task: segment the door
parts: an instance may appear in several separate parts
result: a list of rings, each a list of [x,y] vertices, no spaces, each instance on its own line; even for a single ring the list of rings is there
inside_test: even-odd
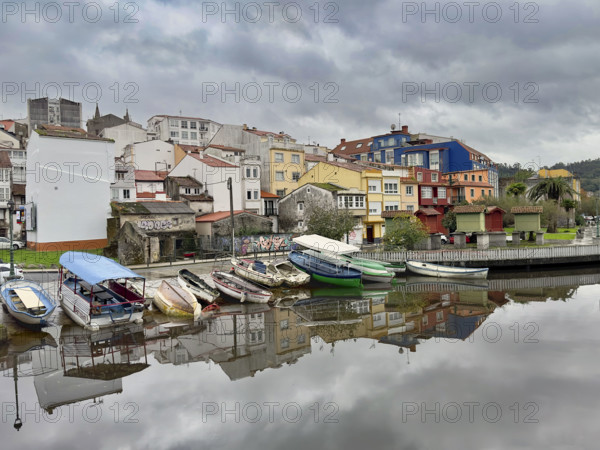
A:
[[[374,234],[373,227],[372,225],[368,225],[367,228],[366,233],[367,231],[367,242],[369,243],[373,243],[374,241]]]

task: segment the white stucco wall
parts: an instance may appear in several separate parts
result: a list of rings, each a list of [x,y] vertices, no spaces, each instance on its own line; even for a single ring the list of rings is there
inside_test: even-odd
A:
[[[158,140],[149,141],[133,144],[131,152],[132,156],[126,152],[126,162],[134,164],[136,170],[168,171],[172,169],[174,165],[174,145]]]
[[[45,137],[33,132],[27,145],[27,169],[26,202],[33,202],[36,208],[37,230],[28,232],[28,241],[41,243],[83,240],[106,239],[106,220],[110,215],[110,185],[115,175],[110,171],[114,164],[114,142]]]
[[[117,126],[106,128],[101,132],[101,136],[115,140],[115,157],[119,157],[123,155],[125,147],[130,144],[146,141],[147,139],[147,134],[145,129],[128,124],[122,124]]]

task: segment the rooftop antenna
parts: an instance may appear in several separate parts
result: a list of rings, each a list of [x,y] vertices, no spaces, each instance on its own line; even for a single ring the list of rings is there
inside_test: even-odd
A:
[[[401,114],[399,111],[398,116],[399,120],[398,124],[398,128],[401,129]]]

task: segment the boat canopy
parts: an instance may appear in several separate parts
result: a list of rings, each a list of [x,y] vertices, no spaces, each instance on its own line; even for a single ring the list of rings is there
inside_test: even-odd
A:
[[[297,237],[292,239],[294,243],[296,243],[304,247],[314,250],[338,254],[347,254],[361,251],[358,247],[318,235],[313,234],[311,235],[306,235]]]
[[[74,274],[85,281],[93,285],[109,279],[130,278],[144,278],[142,276],[119,264],[113,260],[102,256],[88,253],[68,251],[64,253],[59,260],[60,264]]]

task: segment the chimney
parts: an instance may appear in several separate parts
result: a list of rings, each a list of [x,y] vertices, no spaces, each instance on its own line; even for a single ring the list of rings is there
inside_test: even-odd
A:
[[[402,128],[402,133],[408,134],[408,127],[407,125],[403,125]]]
[[[333,153],[328,153],[327,156],[327,161],[334,161],[334,157]]]
[[[431,139],[426,139],[424,140],[425,144],[433,144],[433,140]]]
[[[344,138],[341,139],[341,144],[345,143],[346,141],[346,139]]]
[[[247,130],[248,128],[247,124],[244,123],[243,126],[243,130]]]

